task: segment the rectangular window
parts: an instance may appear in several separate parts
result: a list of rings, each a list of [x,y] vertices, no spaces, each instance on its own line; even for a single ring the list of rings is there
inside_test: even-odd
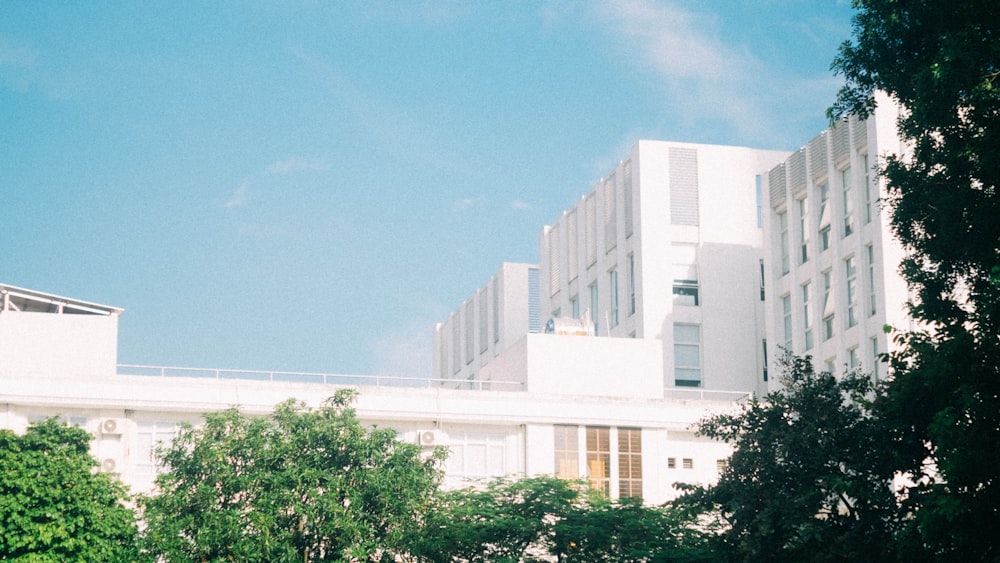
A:
[[[873,206],[872,187],[870,177],[870,172],[868,156],[868,154],[860,155],[863,168],[862,179],[863,184],[862,188],[864,196],[864,223],[867,224],[871,222],[873,214]]]
[[[610,463],[611,459],[610,442],[610,428],[586,427],[586,459],[588,475],[591,488],[601,493],[606,497],[610,497]]]
[[[853,347],[848,350],[848,363],[851,370],[857,370],[860,366],[858,352],[857,347]]]
[[[619,498],[642,498],[642,464],[641,429],[618,428]]]
[[[820,201],[819,214],[820,219],[818,224],[819,234],[820,251],[824,251],[830,248],[830,220],[829,189],[829,184],[825,183],[818,186],[819,197]]]
[[[697,387],[701,385],[700,354],[700,326],[688,324],[674,324],[674,362],[675,386]]]
[[[847,316],[847,328],[857,325],[857,275],[856,262],[854,257],[850,257],[844,260],[845,266],[845,273],[847,300],[846,308]]]
[[[598,285],[596,281],[589,286],[590,296],[590,311],[591,319],[594,325],[594,332],[595,336],[598,335],[599,321],[599,302]]]
[[[569,479],[575,479],[579,477],[579,454],[578,427],[567,425],[554,425],[554,451],[555,475],[560,478]]]
[[[668,457],[667,460],[667,468],[670,469],[676,469],[676,458],[672,457]]]
[[[836,374],[836,367],[835,358],[828,358],[825,362],[825,372],[832,374]]]
[[[628,278],[627,282],[628,286],[628,313],[630,316],[634,314],[636,310],[636,289],[635,266],[635,259],[634,254],[629,254],[627,258],[628,270]]]
[[[803,321],[805,346],[804,347],[805,350],[810,350],[813,345],[813,336],[811,320],[810,302],[811,294],[811,283],[807,282],[801,286]]]
[[[872,316],[876,314],[877,310],[877,298],[875,274],[875,261],[873,244],[866,245],[866,257],[868,273],[868,316]]]
[[[853,181],[851,175],[851,168],[849,167],[841,171],[841,180],[843,191],[843,206],[844,228],[844,237],[848,236],[854,232],[854,222]]]
[[[580,311],[579,296],[575,295],[570,298],[570,303],[572,318],[579,319],[580,315]]]
[[[168,447],[176,435],[177,429],[177,424],[173,422],[157,421],[137,421],[135,449],[135,469],[137,474],[145,476],[155,475],[162,466],[161,461],[156,453],[159,448]]]
[[[788,274],[790,270],[789,245],[788,222],[787,212],[782,212],[778,214],[780,238],[781,271],[782,275]]]
[[[609,308],[609,329],[617,326],[619,322],[619,307],[618,284],[618,273],[616,269],[611,269],[609,273],[610,299]]]
[[[696,246],[691,245],[675,245],[671,247],[673,270],[673,301],[675,305],[699,306],[699,287]]]
[[[766,280],[764,260],[760,258],[759,262],[760,278],[760,300],[765,301],[766,294],[765,293],[765,278]]]
[[[500,477],[506,473],[506,436],[501,433],[463,432],[449,432],[449,453],[446,465],[446,472],[450,478],[466,483],[470,480],[480,480]]]
[[[683,468],[686,469],[693,469],[693,459],[691,458],[683,458],[682,463]]]
[[[762,342],[762,361],[763,367],[762,374],[764,383],[768,381],[768,357],[767,342],[765,338]]]
[[[806,263],[809,258],[809,251],[808,253],[809,243],[808,216],[808,198],[804,196],[797,200],[797,204],[799,217],[798,240],[800,249],[799,256],[800,263]]]
[[[834,301],[832,291],[831,271],[827,270],[821,274],[823,285],[823,340],[826,341],[833,337],[834,331],[834,324],[835,314]]]
[[[791,352],[792,350],[792,316],[791,296],[786,294],[781,299],[783,319],[784,337],[784,347],[786,351]]]

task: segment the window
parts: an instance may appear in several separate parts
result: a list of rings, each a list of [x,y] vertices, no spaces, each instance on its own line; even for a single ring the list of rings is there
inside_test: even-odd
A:
[[[791,353],[792,349],[792,317],[791,296],[786,294],[781,299],[783,319],[784,337],[784,348]]]
[[[668,457],[667,460],[667,468],[670,469],[676,469],[676,458],[672,457]]]
[[[834,320],[835,316],[834,301],[832,293],[831,278],[831,272],[828,270],[821,274],[823,286],[823,341],[831,339],[834,332]]]
[[[700,326],[688,324],[674,324],[674,361],[675,385],[692,387],[701,385],[700,358]]]
[[[555,473],[557,477],[568,479],[575,479],[579,477],[579,455],[578,426],[556,425],[554,429],[554,451]]]
[[[561,308],[554,309],[551,315],[551,318],[561,318],[562,314],[561,313]]]
[[[717,472],[721,475],[725,470],[728,464],[726,459],[720,459],[716,461],[716,466]]]
[[[627,258],[628,269],[627,273],[628,277],[627,281],[628,289],[628,313],[630,316],[634,314],[636,310],[636,289],[635,266],[635,259],[634,254],[629,254]]]
[[[782,212],[778,214],[779,223],[780,239],[781,250],[780,248],[781,260],[781,271],[782,275],[789,273],[790,269],[788,230],[788,221],[787,212]]]
[[[611,459],[610,442],[610,428],[586,427],[586,459],[589,482],[592,489],[603,493],[606,497],[610,497],[610,463]]]
[[[759,262],[760,278],[760,300],[763,301],[765,300],[765,278],[766,280],[765,271],[764,260],[760,258]]]
[[[682,467],[685,469],[693,469],[693,459],[691,458],[683,458],[682,463]]]
[[[609,329],[617,326],[619,322],[619,308],[618,285],[618,273],[616,269],[609,270],[610,299],[609,308]]]
[[[820,201],[819,216],[820,214],[819,225],[819,233],[820,251],[824,251],[830,248],[830,219],[829,192],[829,183],[819,184],[818,189]]]
[[[872,316],[876,314],[877,310],[877,300],[875,272],[875,262],[873,244],[866,245],[866,257],[868,273],[868,316]]]
[[[851,370],[859,369],[860,365],[857,347],[853,347],[848,350],[848,364]]]
[[[699,288],[696,247],[692,245],[675,245],[671,247],[673,268],[673,301],[675,305],[697,306],[700,304],[699,297]]]
[[[844,237],[848,236],[853,233],[854,229],[853,182],[851,176],[851,168],[849,167],[841,171],[841,180],[843,191]]]
[[[642,498],[642,464],[641,429],[618,428],[619,483],[619,498]]]
[[[847,328],[857,325],[857,275],[856,262],[854,257],[850,257],[845,260],[845,272],[847,299]]]
[[[170,444],[176,435],[177,427],[176,423],[163,421],[138,421],[136,425],[135,469],[137,474],[148,476],[155,475],[163,464],[157,454],[157,450]]]
[[[762,361],[763,367],[762,374],[764,383],[768,381],[768,365],[767,342],[765,338],[762,342]]]
[[[862,186],[864,201],[864,223],[867,224],[871,222],[873,213],[872,188],[870,178],[870,173],[871,171],[869,167],[868,155],[861,155],[861,161],[863,168],[862,178],[863,186]]]
[[[574,319],[579,319],[580,315],[580,310],[579,299],[578,295],[575,295],[570,298],[570,302],[571,314]]]
[[[802,306],[803,317],[804,337],[804,350],[810,350],[813,345],[813,337],[811,321],[810,301],[811,293],[811,283],[807,282],[801,286]]]
[[[808,198],[804,196],[797,200],[797,204],[799,217],[798,240],[800,249],[799,256],[800,263],[806,263],[809,258],[808,248],[809,244],[808,217]]]
[[[598,286],[597,282],[595,282],[589,286],[590,294],[590,311],[591,319],[594,325],[594,332],[595,336],[598,335],[599,321],[598,323],[599,315],[599,308],[598,310],[599,303]]]
[[[828,358],[825,362],[825,371],[831,374],[835,374],[836,372],[835,358]]]
[[[449,477],[456,478],[460,481],[488,479],[502,476],[507,473],[505,456],[506,450],[506,436],[501,433],[489,433],[477,432],[449,431],[449,454],[446,465]]]

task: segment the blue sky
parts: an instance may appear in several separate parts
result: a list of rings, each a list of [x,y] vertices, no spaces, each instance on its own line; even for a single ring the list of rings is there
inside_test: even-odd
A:
[[[528,2],[34,2],[5,1],[0,20],[0,282],[120,307],[119,362],[160,365],[430,376],[432,324],[443,319],[506,261],[536,262],[538,232],[613,168],[637,139],[647,138],[794,150],[827,126],[824,115],[842,81],[828,70],[837,46],[851,34],[848,0]]]

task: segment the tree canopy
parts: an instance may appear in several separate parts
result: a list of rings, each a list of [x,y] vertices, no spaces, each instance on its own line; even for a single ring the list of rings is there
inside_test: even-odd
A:
[[[716,485],[705,488],[695,487],[676,504],[699,506],[708,515],[715,514],[723,524],[717,543],[717,555],[737,561],[807,561],[884,560],[891,552],[890,517],[897,506],[890,486],[891,470],[882,457],[883,431],[871,405],[877,390],[869,375],[848,371],[839,378],[829,372],[815,373],[811,359],[788,356],[783,359],[782,387],[761,400],[751,399],[737,413],[713,415],[699,422],[698,433],[733,444],[734,451]]]
[[[124,505],[126,494],[125,488],[108,474],[95,472],[97,463],[89,454],[90,435],[82,429],[68,427],[53,418],[29,426],[24,436],[0,429],[0,560],[40,562],[88,561],[135,562],[138,556],[136,524],[133,511]]]
[[[247,417],[234,408],[206,415],[205,424],[199,428],[185,427],[161,455],[166,470],[156,479],[157,493],[140,501],[147,524],[147,551],[168,561],[390,561],[406,547],[404,542],[422,523],[427,502],[439,483],[440,450],[426,457],[418,445],[400,442],[392,429],[368,429],[359,423],[350,405],[356,394],[343,389],[315,411],[291,400],[281,404],[268,416]]]
[[[829,114],[835,118],[848,111],[867,115],[875,105],[875,91],[884,91],[904,108],[898,127],[912,153],[885,158],[880,171],[886,182],[892,230],[909,254],[900,268],[912,291],[911,314],[925,328],[896,335],[902,349],[892,357],[893,377],[883,409],[888,426],[887,445],[896,456],[896,468],[912,476],[905,507],[915,557],[1000,559],[1000,548],[994,539],[1000,532],[1000,403],[1000,199],[997,193],[1000,177],[1000,89],[1000,8],[994,0],[945,1],[941,0],[857,0],[853,39],[844,43],[832,67],[847,80]]]

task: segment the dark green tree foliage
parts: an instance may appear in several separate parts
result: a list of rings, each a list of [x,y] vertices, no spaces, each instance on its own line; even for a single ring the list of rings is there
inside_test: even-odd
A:
[[[35,562],[91,561],[136,562],[138,554],[135,516],[132,510],[123,505],[126,495],[124,487],[109,475],[96,472],[96,462],[88,452],[91,436],[82,429],[66,427],[53,418],[30,426],[22,437],[6,430],[0,430],[0,560]]]
[[[207,415],[203,428],[186,427],[161,455],[167,470],[157,478],[158,494],[141,501],[148,526],[146,537],[149,552],[168,561],[393,561],[396,554],[405,551],[404,539],[421,523],[428,500],[440,481],[437,466],[444,452],[425,458],[418,445],[399,442],[393,430],[363,428],[350,406],[355,396],[354,391],[340,391],[316,411],[292,401],[282,403],[267,417],[249,417],[233,409]]]
[[[646,506],[635,498],[616,503],[586,490],[584,484],[551,477],[533,477],[516,481],[494,480],[481,487],[442,492],[424,530],[411,542],[410,551],[416,561],[439,563],[463,562],[480,563],[548,561],[581,562],[625,562],[710,561],[704,536],[693,529],[678,511]]]
[[[885,91],[906,109],[900,123],[901,134],[913,147],[912,158],[889,158],[883,165],[893,230],[909,254],[901,269],[913,293],[911,313],[928,330],[898,335],[903,351],[892,358],[894,375],[885,409],[899,469],[912,475],[917,484],[910,488],[905,510],[912,514],[911,547],[928,550],[920,556],[1000,560],[1000,448],[996,447],[1000,434],[1000,201],[997,191],[1000,180],[1000,16],[1000,5],[995,0],[931,1],[864,0],[856,3],[853,40],[844,43],[833,67],[848,80],[830,113],[833,118],[852,111],[864,115],[874,107],[874,91]]]
[[[891,516],[897,505],[890,485],[891,471],[879,458],[884,439],[880,421],[873,415],[872,401],[877,391],[869,376],[851,371],[838,378],[829,372],[815,373],[811,358],[784,357],[781,389],[766,396],[763,400],[751,399],[738,413],[714,415],[698,423],[699,434],[731,443],[735,450],[716,485],[706,488],[695,487],[677,504],[701,506],[708,516],[714,513],[726,524],[718,536],[718,554],[735,561],[882,561],[890,555]]]

